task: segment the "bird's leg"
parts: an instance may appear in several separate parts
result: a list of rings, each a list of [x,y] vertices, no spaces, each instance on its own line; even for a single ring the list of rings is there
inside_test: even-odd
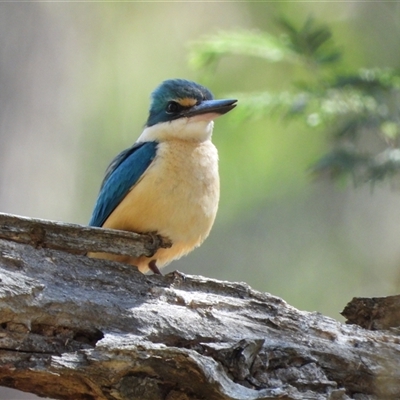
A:
[[[150,270],[155,274],[162,275],[162,274],[156,264],[156,260],[151,260],[148,265]]]

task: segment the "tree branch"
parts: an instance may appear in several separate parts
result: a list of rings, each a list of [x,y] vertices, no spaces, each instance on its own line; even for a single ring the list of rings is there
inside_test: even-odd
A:
[[[0,239],[11,240],[20,243],[25,243],[35,247],[43,247],[62,250],[79,254],[85,254],[90,251],[93,252],[103,252],[126,255],[137,256],[143,255],[151,257],[159,247],[168,248],[171,244],[169,240],[153,233],[143,235],[132,232],[122,231],[77,225],[58,222],[27,218],[8,214],[0,213]]]
[[[98,229],[32,220],[12,217],[13,226],[4,222],[8,217],[2,216],[0,231],[0,356],[0,385],[6,386],[58,399],[200,400],[313,399],[396,399],[400,397],[400,349],[398,336],[389,331],[369,331],[355,325],[344,325],[320,314],[298,311],[277,297],[255,291],[245,284],[224,282],[174,272],[166,276],[143,275],[130,266],[55,250],[61,244],[71,251],[104,251],[105,247],[85,247],[79,241],[81,235],[98,235]],[[88,246],[97,239],[87,239]],[[142,235],[132,235],[137,239],[142,240]]]
[[[400,327],[400,295],[381,298],[353,298],[346,306],[341,314],[347,318],[347,323],[356,324],[366,329],[377,330],[385,330]]]

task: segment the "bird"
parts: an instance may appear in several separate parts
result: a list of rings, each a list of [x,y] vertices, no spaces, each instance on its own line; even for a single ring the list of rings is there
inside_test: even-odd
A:
[[[183,79],[169,79],[164,81],[152,92],[148,119],[140,136],[133,145],[116,156],[106,170],[89,224],[89,226],[145,233],[155,233],[172,241],[171,247],[158,249],[152,257],[136,257],[103,253],[88,253],[89,257],[105,258],[136,266],[143,273],[151,272],[161,274],[160,269],[174,260],[186,255],[201,244],[208,237],[216,216],[220,193],[220,185],[218,167],[218,152],[211,140],[215,119],[233,109],[238,104],[236,99],[215,99],[207,88],[195,82]]]

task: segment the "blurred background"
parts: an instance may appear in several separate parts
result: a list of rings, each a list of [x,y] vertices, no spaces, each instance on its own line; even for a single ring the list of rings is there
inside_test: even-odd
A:
[[[301,25],[309,15],[328,25],[351,67],[398,67],[400,59],[400,3],[374,2],[247,2],[65,3],[0,3],[0,212],[87,225],[106,166],[118,152],[132,144],[138,137],[146,120],[150,93],[162,80],[177,77],[194,80],[207,85],[219,99],[229,93],[263,90],[284,91],[292,71],[278,64],[268,64],[254,57],[230,56],[223,59],[210,75],[189,66],[188,56],[191,43],[218,32],[241,29],[277,32],[276,19],[283,14]],[[339,186],[328,180],[312,180],[307,168],[329,149],[329,140],[322,134],[294,121],[290,122],[266,115],[262,119],[241,121],[234,117],[236,110],[215,122],[214,141],[220,153],[221,197],[219,213],[212,233],[202,247],[167,268],[166,272],[174,270],[231,281],[245,281],[255,289],[272,293],[299,309],[319,312],[342,321],[340,312],[351,298],[357,296],[383,296],[398,293],[400,284],[399,264],[400,260],[400,192],[386,184],[370,187]],[[35,398],[2,388],[0,399]]]

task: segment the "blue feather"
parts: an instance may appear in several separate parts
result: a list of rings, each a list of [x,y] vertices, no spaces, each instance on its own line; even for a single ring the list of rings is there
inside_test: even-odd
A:
[[[144,173],[155,157],[158,143],[156,142],[144,142],[140,143],[136,143],[131,147],[125,150],[115,157],[107,169],[105,177],[102,184],[89,225],[94,226],[101,227],[109,216]]]

